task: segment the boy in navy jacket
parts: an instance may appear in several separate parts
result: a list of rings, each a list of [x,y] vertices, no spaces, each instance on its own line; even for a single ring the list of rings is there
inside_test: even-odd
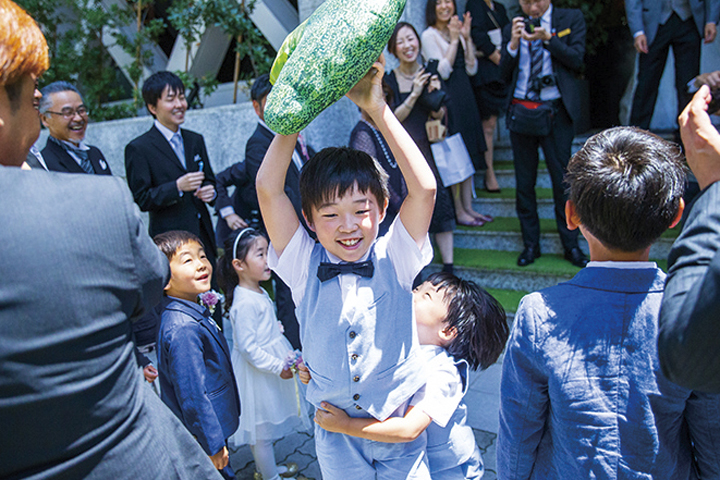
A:
[[[198,295],[209,290],[212,273],[212,268],[199,238],[190,232],[180,231],[171,231],[155,236],[154,241],[168,258],[170,263],[171,278],[166,287],[158,339],[158,366],[162,400],[183,423],[200,444],[224,478],[234,479],[235,475],[229,463],[226,440],[239,426],[240,401],[227,343],[217,324],[212,320],[210,310],[196,302]]]

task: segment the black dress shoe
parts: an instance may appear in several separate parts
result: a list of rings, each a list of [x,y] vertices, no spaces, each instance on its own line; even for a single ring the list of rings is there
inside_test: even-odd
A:
[[[539,246],[526,246],[519,256],[517,261],[517,265],[523,267],[532,264],[535,260],[541,256],[541,254]]]
[[[587,265],[588,261],[584,254],[579,248],[576,247],[565,251],[564,258],[572,263],[575,267],[583,268]]]

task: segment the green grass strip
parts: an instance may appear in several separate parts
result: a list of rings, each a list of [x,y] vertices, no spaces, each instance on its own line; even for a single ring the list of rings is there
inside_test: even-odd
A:
[[[502,305],[506,312],[512,313],[516,312],[520,301],[529,292],[497,289],[486,289],[492,296],[496,298],[501,305]]]
[[[487,250],[462,249],[455,248],[454,253],[454,266],[496,271],[525,272],[529,274],[538,274],[568,276],[574,276],[580,269],[574,266],[560,255],[554,254],[544,254],[531,265],[524,267],[517,266],[517,258],[520,252],[514,252]],[[655,260],[660,268],[667,272],[667,259]],[[441,263],[439,255],[436,250],[435,263]]]

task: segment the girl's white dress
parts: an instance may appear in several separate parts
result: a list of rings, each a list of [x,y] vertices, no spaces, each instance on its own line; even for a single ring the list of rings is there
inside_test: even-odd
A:
[[[233,347],[231,358],[239,390],[241,401],[240,425],[235,434],[230,437],[230,442],[235,445],[256,444],[256,439],[267,440],[274,440],[296,431],[307,430],[310,425],[303,388],[297,397],[295,383],[300,381],[296,378],[285,380],[280,377],[287,355],[294,349],[282,333],[280,325],[277,320],[273,303],[265,290],[259,293],[236,285],[230,315],[233,333]],[[301,416],[298,416],[298,407],[297,398],[300,398]]]

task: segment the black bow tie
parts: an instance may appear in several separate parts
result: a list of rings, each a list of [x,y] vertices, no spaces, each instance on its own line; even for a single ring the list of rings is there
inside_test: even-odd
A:
[[[317,275],[321,282],[331,279],[341,274],[353,273],[363,277],[372,277],[374,272],[374,266],[371,260],[368,260],[363,262],[345,263],[337,263],[321,262],[318,268]]]

